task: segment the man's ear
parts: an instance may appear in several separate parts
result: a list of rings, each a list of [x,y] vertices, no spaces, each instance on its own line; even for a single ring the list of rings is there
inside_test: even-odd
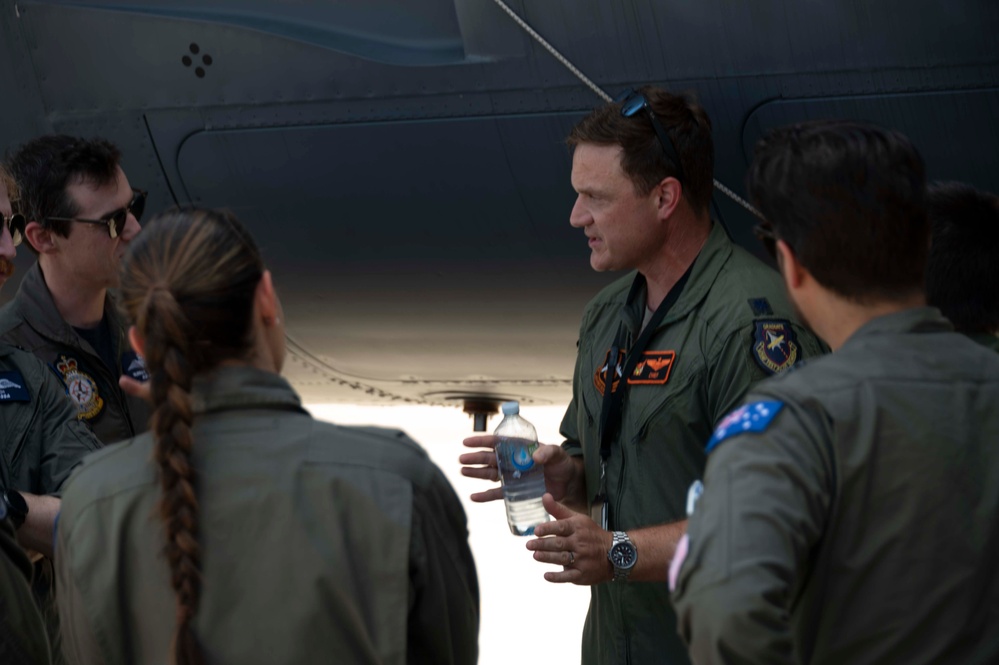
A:
[[[777,262],[789,293],[801,289],[807,278],[810,276],[807,270],[800,262],[792,249],[783,239],[776,240],[777,258]]]
[[[25,235],[28,241],[35,250],[40,254],[50,254],[57,250],[54,237],[54,232],[50,229],[35,221],[27,222],[25,229]]]
[[[145,355],[144,351],[145,341],[135,326],[134,325],[129,327],[128,332],[128,340],[133,350],[139,355],[144,357]]]
[[[671,216],[678,206],[681,200],[683,191],[682,184],[674,177],[671,176],[663,179],[656,187],[654,191],[657,197],[657,206],[660,219],[666,219]]]
[[[273,286],[271,274],[269,270],[265,270],[257,287],[255,295],[256,303],[259,314],[263,322],[269,326],[274,324],[278,319],[278,303],[276,293]]]

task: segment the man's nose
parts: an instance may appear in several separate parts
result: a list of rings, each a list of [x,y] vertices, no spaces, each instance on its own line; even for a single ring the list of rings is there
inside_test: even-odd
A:
[[[141,229],[141,224],[131,211],[129,211],[126,218],[126,223],[120,235],[123,240],[128,241],[135,237]]]
[[[570,225],[577,228],[582,228],[589,224],[592,218],[581,202],[581,198],[578,195],[570,214]]]

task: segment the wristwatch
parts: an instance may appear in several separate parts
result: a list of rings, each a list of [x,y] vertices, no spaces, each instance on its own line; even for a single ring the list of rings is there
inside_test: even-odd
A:
[[[637,548],[624,531],[614,531],[612,545],[607,555],[614,569],[614,581],[626,581],[631,570],[637,561]]]
[[[9,517],[14,525],[16,531],[24,522],[28,512],[28,506],[23,496],[18,492],[13,490],[4,489],[0,491],[0,509],[5,517]]]

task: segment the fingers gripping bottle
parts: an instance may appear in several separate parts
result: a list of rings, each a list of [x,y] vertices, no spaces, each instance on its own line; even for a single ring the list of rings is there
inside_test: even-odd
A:
[[[533,453],[539,448],[535,427],[519,415],[519,402],[511,401],[502,404],[503,419],[494,432],[499,441],[495,449],[502,484],[509,528],[514,535],[533,535],[536,526],[550,519],[542,504],[542,496],[545,492],[544,469],[533,461]]]

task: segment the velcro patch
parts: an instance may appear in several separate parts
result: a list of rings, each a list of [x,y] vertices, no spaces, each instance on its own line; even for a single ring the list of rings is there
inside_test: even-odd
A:
[[[100,414],[104,408],[105,402],[99,394],[96,381],[88,374],[82,371],[75,359],[62,355],[54,365],[67,389],[67,393],[77,406],[78,411],[77,416],[79,420],[91,420]]]
[[[123,374],[141,382],[148,382],[149,376],[143,358],[134,351],[130,351],[123,354],[121,361]]]
[[[663,385],[668,381],[676,355],[676,351],[645,351],[642,358],[637,364],[627,380],[628,385]]]
[[[785,403],[774,400],[769,400],[750,403],[740,407],[723,418],[717,426],[705,449],[705,453],[709,453],[721,443],[727,439],[738,434],[753,432],[758,433],[765,431],[773,420],[783,407]]]
[[[24,379],[20,372],[16,371],[11,371],[7,372],[0,372],[0,402],[30,402],[30,397]]]
[[[771,316],[774,314],[771,306],[766,298],[753,298],[748,300],[748,302],[755,316]]]
[[[611,392],[616,392],[618,388],[623,371],[623,365],[625,357],[625,353],[623,350],[619,351],[618,357],[615,366],[611,369],[610,350],[608,348],[603,365],[597,370],[594,376],[594,385],[602,396],[605,392],[608,373],[612,375]]]
[[[795,334],[789,321],[781,319],[756,320],[751,352],[754,359],[763,370],[770,374],[777,374],[785,371],[794,365],[800,354]]]

